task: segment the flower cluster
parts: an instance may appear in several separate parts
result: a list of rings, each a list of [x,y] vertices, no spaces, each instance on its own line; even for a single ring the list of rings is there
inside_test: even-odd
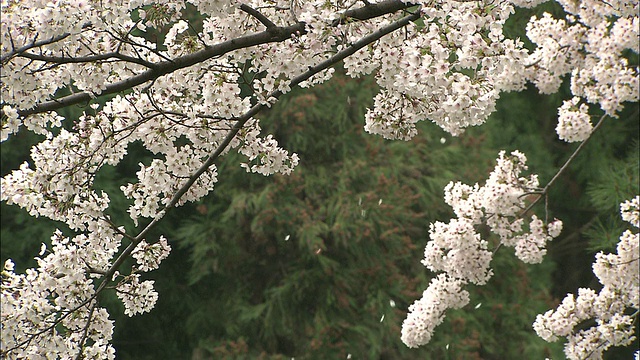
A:
[[[431,280],[428,288],[423,292],[423,297],[412,304],[409,308],[409,314],[403,324],[402,333],[402,341],[410,347],[414,347],[429,342],[436,326],[440,325],[444,319],[446,310],[462,308],[469,303],[469,293],[462,289],[464,282],[458,279],[448,277],[446,274],[441,274]]]
[[[431,225],[429,233],[430,239],[425,248],[425,256],[422,262],[430,271],[443,272],[429,286],[421,299],[416,301],[410,308],[410,312],[403,324],[402,339],[407,346],[414,347],[426,344],[430,340],[434,328],[441,323],[447,308],[455,308],[463,306],[468,302],[468,295],[461,287],[469,283],[480,285],[486,284],[493,274],[490,264],[494,251],[490,248],[489,241],[483,239],[477,229],[477,225],[486,224],[492,233],[498,236],[500,246],[514,247],[516,256],[526,263],[540,263],[546,252],[546,243],[559,235],[563,224],[557,219],[547,225],[534,214],[527,225],[521,216],[526,205],[525,195],[538,191],[538,181],[537,176],[522,177],[521,173],[527,169],[525,155],[515,150],[508,157],[503,150],[499,155],[496,166],[483,186],[476,184],[472,186],[450,182],[445,189],[445,201],[452,207],[456,217],[447,223],[437,222]],[[442,284],[447,284],[448,291],[441,291]]]
[[[147,312],[153,309],[158,298],[158,294],[153,288],[154,281],[148,280],[140,282],[140,278],[139,274],[132,274],[121,280],[116,288],[116,293],[118,297],[123,303],[125,307],[125,314],[129,316],[133,316],[137,314]]]
[[[371,72],[374,68],[372,64],[379,64],[376,78],[382,90],[374,99],[374,105],[366,115],[366,131],[382,135],[386,138],[407,140],[416,134],[415,124],[428,118],[453,135],[458,135],[467,127],[482,124],[493,111],[500,92],[523,89],[526,81],[524,64],[527,54],[521,41],[504,38],[502,27],[514,9],[511,3],[504,1],[491,4],[468,2],[446,1],[442,2],[425,2],[420,9],[426,24],[422,26],[409,26],[405,32],[392,34],[361,53],[364,58],[353,57],[344,62],[349,74],[354,75]],[[364,62],[369,63],[362,69],[357,68]]]
[[[636,228],[640,228],[640,197],[635,197],[634,199],[623,202],[620,206],[621,212],[621,216],[623,220],[628,222]]]
[[[131,255],[136,260],[136,264],[134,267],[134,271],[146,272],[157,269],[161,261],[168,257],[170,250],[170,248],[165,237],[161,237],[156,243],[150,244],[143,240],[136,246]]]
[[[580,288],[576,297],[572,294],[567,295],[556,309],[537,316],[533,326],[538,335],[548,341],[555,341],[561,338],[566,338],[565,353],[569,359],[601,359],[604,351],[613,346],[625,346],[631,344],[635,338],[634,334],[635,324],[633,313],[637,314],[640,301],[640,236],[637,231],[640,195],[621,204],[621,213],[624,220],[628,221],[636,228],[636,232],[627,230],[621,235],[616,254],[597,253],[593,270],[603,287],[598,293],[591,289]],[[595,320],[595,325],[585,328],[582,324],[591,319]]]
[[[563,105],[558,110],[558,124],[556,128],[556,131],[560,139],[570,142],[584,141],[589,137],[593,129],[593,128],[588,111],[588,106],[584,103],[577,106],[580,100],[578,97],[574,97],[568,101],[564,101]]]
[[[552,93],[557,91],[564,75],[571,74],[571,91],[573,95],[599,107],[609,116],[616,117],[624,102],[637,102],[640,96],[639,68],[630,65],[625,54],[630,51],[637,54],[639,50],[638,37],[640,33],[640,26],[638,15],[640,9],[637,1],[616,1],[608,4],[597,0],[576,1],[558,0],[567,14],[565,19],[555,19],[548,13],[544,13],[540,18],[533,16],[527,27],[527,37],[538,46],[526,61],[529,77],[542,93]],[[586,109],[581,105],[578,111],[570,109],[577,106],[578,100],[574,99],[560,107],[559,125],[557,129],[559,137],[568,141],[581,141],[590,130]]]
[[[76,358],[81,350],[83,358],[104,359],[115,359],[115,351],[109,343],[113,333],[113,321],[109,319],[106,309],[98,307],[92,278],[96,278],[105,269],[111,256],[117,249],[122,236],[109,232],[102,232],[95,228],[96,233],[68,238],[58,231],[51,237],[52,249],[45,257],[37,258],[38,268],[26,270],[25,274],[14,274],[14,265],[11,260],[6,261],[1,275],[2,283],[1,305],[2,309],[2,352],[12,348],[11,358],[39,358],[45,348],[49,356],[56,358]],[[46,334],[33,341],[33,334]],[[47,248],[43,245],[41,256],[45,254]],[[82,337],[85,330],[89,341]]]
[[[290,155],[287,151],[278,147],[278,143],[271,134],[261,140],[258,136],[260,128],[257,120],[244,130],[240,137],[242,144],[239,149],[240,153],[248,157],[248,160],[255,164],[243,163],[240,165],[249,172],[259,173],[266,176],[278,172],[285,174],[289,174],[298,163],[300,158],[294,153]]]

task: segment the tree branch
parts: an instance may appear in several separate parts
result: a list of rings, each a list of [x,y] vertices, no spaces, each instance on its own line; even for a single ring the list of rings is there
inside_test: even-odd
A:
[[[127,90],[151,80],[156,79],[162,76],[176,71],[202,62],[212,58],[220,56],[232,51],[240,49],[267,43],[284,41],[289,38],[293,33],[305,31],[303,22],[294,25],[267,30],[262,32],[248,35],[233,39],[217,44],[194,53],[188,54],[172,60],[159,63],[154,68],[124,80],[108,85],[99,95],[111,94]],[[72,105],[90,101],[96,95],[86,92],[80,92],[49,101],[41,103],[30,109],[22,110],[18,111],[19,116],[25,117],[31,115],[55,110]]]
[[[519,217],[522,217],[538,203],[542,197],[546,195],[551,187],[559,178],[564,172],[582,150],[592,137],[595,132],[600,128],[606,117],[605,113],[599,120],[597,124],[594,127],[589,137],[580,143],[580,144],[553,177],[546,185],[539,194],[539,196],[523,211]]]
[[[0,63],[4,64],[5,62],[9,60],[13,57],[24,52],[29,50],[35,47],[38,47],[54,43],[64,39],[71,35],[71,33],[66,33],[53,37],[47,40],[36,41],[37,34],[32,43],[13,50],[6,54],[0,56]],[[91,22],[82,26],[82,29],[86,29],[92,26]]]
[[[239,8],[243,11],[254,17],[268,29],[276,28],[277,26],[270,20],[264,15],[257,10],[245,4],[241,4]]]
[[[335,26],[347,23],[350,19],[362,21],[374,18],[386,14],[393,13],[397,11],[407,9],[416,5],[411,3],[407,3],[399,0],[385,0],[378,3],[367,3],[363,7],[345,11],[341,17],[333,21],[332,25]]]
[[[90,311],[89,312],[87,320],[82,333],[82,336],[79,343],[80,347],[78,351],[78,353],[76,357],[76,360],[82,360],[83,358],[84,348],[84,344],[85,344],[89,334],[89,330],[94,312],[97,306],[98,302],[96,301],[91,307]]]
[[[41,103],[29,109],[18,110],[18,115],[22,117],[56,110],[76,104],[88,102],[97,95],[106,95],[121,92],[162,76],[176,71],[228,53],[235,50],[273,42],[281,42],[290,38],[292,34],[306,34],[305,24],[300,22],[293,25],[280,27],[275,25],[263,15],[246,5],[243,10],[258,18],[268,28],[264,31],[244,36],[226,41],[206,48],[202,50],[173,59],[155,64],[146,71],[121,81],[107,85],[105,89],[99,94],[83,92],[73,94]],[[415,5],[405,3],[399,0],[385,0],[380,3],[366,5],[361,8],[346,11],[341,19],[336,20],[333,25],[337,26],[348,19],[364,20],[410,7]],[[38,45],[19,50],[23,52]],[[43,44],[51,43],[55,39],[51,39]]]
[[[128,62],[135,63],[146,67],[152,69],[156,68],[156,64],[143,59],[122,54],[117,52],[113,52],[102,54],[85,56],[75,57],[62,57],[41,55],[25,52],[17,55],[18,56],[27,58],[33,60],[41,61],[58,64],[75,63],[85,63],[106,60],[113,58]]]

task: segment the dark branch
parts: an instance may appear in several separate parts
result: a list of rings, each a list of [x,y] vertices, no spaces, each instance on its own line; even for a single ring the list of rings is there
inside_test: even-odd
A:
[[[263,15],[246,5],[243,9],[263,22],[268,28],[264,31],[244,36],[217,44],[191,54],[185,55],[175,59],[161,62],[153,65],[149,70],[121,81],[107,85],[105,89],[99,94],[94,94],[87,92],[82,92],[73,94],[41,103],[30,109],[19,110],[18,114],[22,117],[57,110],[72,105],[88,102],[97,95],[103,95],[121,92],[176,71],[228,53],[232,51],[262,44],[285,41],[290,38],[292,34],[306,34],[305,24],[301,22],[293,25],[281,27],[275,25]],[[361,8],[346,11],[341,19],[335,20],[334,25],[336,26],[350,19],[364,20],[385,14],[408,8],[415,5],[405,3],[399,0],[386,0],[379,3],[366,5]],[[29,49],[21,49],[22,53]]]
[[[115,52],[110,52],[110,53],[76,57],[61,57],[40,55],[25,52],[16,56],[28,58],[34,60],[58,64],[75,63],[84,63],[107,60],[113,58],[128,62],[139,64],[151,69],[155,68],[157,64],[135,57],[129,56]]]
[[[91,307],[88,317],[82,333],[82,336],[79,343],[79,348],[78,353],[76,357],[76,360],[83,360],[84,346],[87,340],[89,334],[89,330],[94,312],[97,307],[98,302],[95,302]]]
[[[522,217],[538,203],[548,192],[551,187],[559,178],[573,161],[586,145],[593,136],[593,135],[601,126],[606,118],[606,114],[604,114],[599,120],[592,130],[592,131],[589,137],[580,143],[580,144],[553,177],[540,192],[538,197],[518,216]]]
[[[245,12],[254,17],[268,29],[276,28],[277,26],[270,20],[264,15],[257,10],[245,4],[241,4],[240,9]]]
[[[362,21],[374,18],[383,15],[406,9],[407,9],[416,5],[398,0],[385,0],[378,3],[368,3],[363,7],[350,10],[344,12],[340,19],[336,19],[331,25],[335,26],[346,23],[352,20],[357,20]]]
[[[166,61],[156,64],[155,68],[121,81],[106,86],[105,90],[100,95],[111,94],[127,90],[180,69],[189,67],[215,57],[220,56],[235,50],[273,42],[280,42],[290,38],[291,34],[298,32],[304,33],[304,23],[300,23],[285,27],[280,27],[226,41],[209,47],[194,53],[186,55],[170,61]],[[94,95],[87,92],[81,92],[42,103],[30,109],[17,111],[21,117],[51,111],[77,104],[90,101]]]

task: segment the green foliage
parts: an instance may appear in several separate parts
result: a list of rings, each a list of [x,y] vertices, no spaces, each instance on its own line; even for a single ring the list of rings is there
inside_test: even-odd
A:
[[[633,143],[626,158],[613,160],[609,165],[596,172],[593,180],[586,191],[594,207],[598,212],[598,216],[594,217],[589,224],[593,224],[585,230],[585,234],[590,240],[590,248],[594,251],[604,250],[609,252],[614,251],[620,236],[629,225],[621,220],[619,213],[619,204],[626,200],[633,198],[638,193],[639,175],[639,160],[637,138]]]
[[[170,324],[189,340],[180,345],[196,359],[219,358],[346,358],[349,353],[353,358],[411,359],[421,357],[444,359],[511,358],[524,351],[543,357],[561,351],[536,337],[530,326],[536,314],[552,306],[546,289],[552,264],[536,267],[535,274],[504,251],[496,260],[497,276],[488,286],[473,293],[473,300],[483,304],[479,309],[467,308],[451,313],[428,347],[408,349],[399,341],[400,327],[409,305],[420,296],[431,276],[419,262],[428,236],[428,223],[437,219],[447,220],[452,212],[442,201],[442,188],[451,180],[480,181],[492,167],[497,151],[487,146],[486,136],[470,134],[453,140],[432,124],[422,124],[420,135],[410,143],[386,141],[362,132],[363,111],[377,89],[371,79],[351,80],[339,75],[328,84],[302,92],[294,92],[261,118],[265,132],[274,133],[284,147],[301,155],[301,164],[292,175],[267,178],[246,172],[238,166],[243,157],[230,154],[220,166],[221,178],[214,193],[195,206],[195,214],[180,221],[170,237],[177,240],[181,249],[171,257],[189,255],[188,268],[184,256],[176,266],[185,276],[180,288],[186,319]],[[156,276],[161,297],[175,290],[176,284]],[[508,334],[509,346],[504,346],[503,335]],[[153,312],[163,312],[161,303]]]

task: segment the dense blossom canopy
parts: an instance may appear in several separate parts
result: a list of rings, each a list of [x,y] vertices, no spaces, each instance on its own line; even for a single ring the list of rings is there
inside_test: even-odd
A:
[[[7,260],[2,273],[2,355],[11,358],[79,358],[114,359],[113,324],[96,295],[112,287],[123,302],[127,316],[151,311],[158,297],[152,280],[142,280],[142,274],[158,268],[171,251],[166,239],[147,239],[148,232],[173,208],[200,199],[213,190],[218,177],[217,159],[232,150],[247,157],[243,169],[264,175],[290,173],[299,162],[298,155],[280,147],[275,136],[262,133],[256,114],[296,86],[310,87],[330,79],[339,61],[352,78],[373,73],[380,89],[366,115],[365,131],[391,139],[409,140],[416,135],[416,122],[430,120],[454,136],[487,120],[502,92],[523,90],[529,81],[542,93],[557,92],[564,78],[569,77],[572,95],[558,110],[558,138],[570,142],[585,141],[603,120],[613,121],[626,102],[638,102],[639,69],[629,64],[628,53],[638,54],[638,0],[557,0],[565,12],[561,18],[547,13],[530,19],[525,32],[535,48],[529,51],[521,40],[505,37],[503,26],[517,8],[538,6],[540,0],[445,1],[209,0],[78,0],[34,1],[2,0],[1,50],[2,76],[2,142],[19,131],[32,131],[47,137],[31,150],[32,163],[25,163],[2,179],[2,201],[22,207],[32,215],[60,221],[75,231],[75,235],[53,234],[50,248],[42,247],[37,268],[16,275],[13,262]],[[537,176],[520,174],[527,169],[524,153],[502,154],[485,184],[471,186],[453,182],[445,189],[445,198],[457,218],[432,224],[423,265],[439,273],[412,307],[402,330],[402,339],[410,348],[426,344],[448,308],[460,308],[469,302],[465,284],[483,285],[493,274],[489,264],[495,251],[476,229],[483,223],[525,263],[539,263],[545,254],[546,242],[559,235],[563,224],[527,214],[528,194],[546,195],[549,184],[541,188]],[[624,311],[638,308],[638,230],[623,233],[616,254],[599,254],[593,268],[604,287],[599,293],[586,289],[567,297],[557,310],[539,316],[533,328],[547,341],[567,336],[566,356],[577,359],[599,356],[608,346],[627,345],[633,337],[632,318]],[[100,168],[121,162],[133,142],[139,142],[156,157],[148,164],[140,163],[136,181],[120,188],[132,202],[127,212],[141,231],[130,235],[105,213],[111,204],[109,194],[93,185]],[[622,204],[622,218],[638,227],[638,200]],[[61,118],[55,111],[71,105],[83,105],[85,110],[78,120]],[[575,332],[575,324],[595,317],[597,326]],[[196,24],[183,14],[194,8],[205,20]],[[591,113],[604,114],[596,125],[591,122]],[[122,265],[129,256],[135,261],[128,270]]]

